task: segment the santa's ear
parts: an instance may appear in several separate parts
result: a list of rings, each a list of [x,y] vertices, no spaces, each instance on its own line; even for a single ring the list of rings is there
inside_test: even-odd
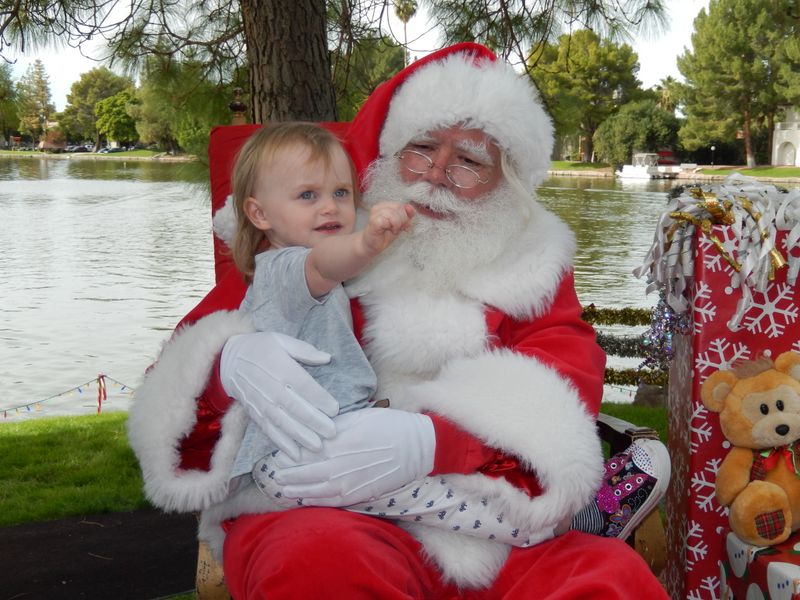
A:
[[[266,231],[271,228],[271,225],[258,201],[253,197],[249,197],[244,200],[243,207],[244,214],[258,230]]]
[[[716,371],[709,376],[704,382],[701,387],[701,398],[704,405],[710,410],[714,412],[721,412],[724,406],[725,400],[737,382],[738,380],[735,374],[730,371]]]
[[[779,355],[775,361],[775,369],[784,373],[796,380],[800,381],[800,354],[793,351],[788,351]]]

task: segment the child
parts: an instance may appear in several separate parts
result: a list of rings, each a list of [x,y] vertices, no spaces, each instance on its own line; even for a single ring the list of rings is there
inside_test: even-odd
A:
[[[376,389],[375,375],[351,330],[349,300],[340,282],[354,276],[409,226],[414,211],[411,205],[385,202],[375,206],[363,231],[353,233],[358,196],[353,169],[347,154],[332,133],[314,124],[293,122],[267,125],[246,141],[236,161],[233,174],[233,203],[237,218],[237,231],[233,246],[234,263],[250,284],[240,309],[251,314],[256,329],[284,334],[307,342],[332,356],[330,364],[307,367],[308,372],[340,403],[340,412],[367,407]],[[255,461],[277,448],[252,420],[248,426],[235,462],[233,476],[249,473]]]

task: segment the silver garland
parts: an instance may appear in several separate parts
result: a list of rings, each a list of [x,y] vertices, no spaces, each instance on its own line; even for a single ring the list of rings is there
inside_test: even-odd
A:
[[[690,333],[692,329],[691,305],[694,285],[694,239],[698,229],[716,248],[731,267],[730,286],[734,289],[741,289],[742,296],[732,317],[727,324],[731,331],[739,330],[744,316],[753,303],[753,291],[764,292],[778,269],[788,266],[787,283],[795,285],[800,267],[800,257],[792,251],[800,245],[800,189],[787,190],[738,174],[732,174],[719,185],[692,184],[678,187],[670,195],[670,200],[658,223],[653,242],[641,266],[634,271],[634,275],[647,281],[646,294],[657,290],[660,299],[653,312],[650,329],[645,335],[646,359],[640,367],[666,372],[673,355],[672,340],[675,333]],[[718,234],[721,230],[720,226],[729,226],[734,243],[720,241]],[[787,231],[784,248],[776,248],[777,231]]]

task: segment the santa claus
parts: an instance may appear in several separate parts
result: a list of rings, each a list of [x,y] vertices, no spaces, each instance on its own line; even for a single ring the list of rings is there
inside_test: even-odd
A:
[[[535,201],[535,190],[546,175],[552,147],[552,126],[532,85],[479,45],[463,43],[421,59],[376,90],[349,127],[336,126],[364,184],[366,205],[383,200],[409,202],[417,209],[413,227],[347,288],[352,298],[354,328],[378,377],[378,398],[389,398],[392,408],[366,410],[331,418],[324,409],[330,401],[297,363],[320,360],[312,347],[287,347],[268,333],[254,333],[248,318],[236,311],[245,289],[240,276],[230,272],[178,328],[138,390],[129,418],[129,438],[141,463],[148,498],[164,510],[203,511],[200,535],[223,553],[226,579],[234,598],[451,598],[548,597],[657,598],[666,595],[645,564],[623,541],[559,529],[593,498],[603,479],[603,465],[594,422],[601,399],[605,358],[590,327],[582,322],[571,270],[576,241],[565,224]],[[374,498],[423,477],[441,474],[454,484],[462,505],[482,504],[510,523],[524,523],[536,544],[525,548],[482,538],[432,519],[401,523],[335,508]],[[252,485],[230,485],[230,470],[249,416],[256,414],[280,431],[286,456],[278,482],[286,497],[303,498],[304,508],[282,511]]]

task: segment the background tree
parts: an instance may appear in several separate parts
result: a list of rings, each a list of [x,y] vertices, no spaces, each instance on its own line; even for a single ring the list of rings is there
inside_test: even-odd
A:
[[[135,102],[133,89],[125,89],[110,97],[100,100],[95,104],[96,124],[97,131],[108,139],[113,140],[123,145],[127,145],[138,140],[138,135],[135,121],[129,113],[128,107]]]
[[[416,0],[393,0],[394,9],[397,17],[403,24],[403,43],[404,47],[408,45],[407,24],[416,13],[418,6]],[[404,49],[404,66],[408,65],[408,59],[409,57],[407,49]]]
[[[381,36],[376,33],[375,37],[362,39],[355,47],[351,56],[340,61],[349,65],[348,71],[339,71],[334,78],[337,101],[337,110],[340,120],[351,120],[366,99],[378,85],[403,68],[406,55],[405,48],[396,44],[389,36]]]
[[[70,92],[67,96],[67,103],[64,110],[59,117],[60,124],[68,133],[69,137],[74,141],[93,140],[96,148],[100,146],[102,133],[97,126],[97,114],[95,110],[96,104],[103,100],[114,96],[120,92],[135,87],[132,78],[117,75],[105,67],[97,67],[81,75],[79,80],[72,84]]]
[[[679,107],[683,104],[684,88],[683,84],[670,75],[655,85],[652,89],[659,107],[668,112],[674,114]]]
[[[15,86],[12,77],[11,65],[6,63],[0,63],[0,137],[8,142],[9,138],[18,127],[19,121],[17,114],[16,103],[16,95]]]
[[[19,120],[19,128],[22,133],[31,137],[35,141],[42,140],[47,129],[47,125],[55,113],[55,107],[52,101],[48,77],[44,65],[41,60],[37,59],[28,68],[16,85],[16,107]]]
[[[784,21],[783,26],[787,33],[777,51],[778,69],[776,85],[776,91],[785,99],[786,103],[795,106],[800,105],[800,32],[798,28],[800,24],[800,16],[796,12],[793,17],[788,10],[783,17]]]
[[[49,127],[41,139],[40,149],[48,151],[51,150],[55,150],[59,151],[64,149],[66,138],[64,131],[57,125],[52,127]]]
[[[22,46],[33,38],[42,43],[63,39],[72,44],[100,37],[110,39],[110,57],[134,65],[150,55],[194,60],[205,65],[204,78],[214,84],[229,82],[247,64],[250,116],[255,122],[290,119],[332,120],[336,117],[329,49],[337,50],[340,56],[351,57],[356,42],[379,27],[390,7],[389,0],[328,0],[298,0],[211,0],[204,2],[185,0],[129,0],[130,11],[111,11],[117,0],[64,0],[55,3],[44,0],[29,0],[25,3],[3,3],[0,7],[0,54],[10,44]],[[546,42],[562,31],[590,25],[605,34],[621,35],[626,30],[660,22],[665,13],[665,0],[508,0],[488,2],[481,0],[425,0],[430,14],[445,26],[445,42],[471,40],[484,42],[502,55],[523,64]]]
[[[461,41],[475,41],[483,43],[508,60],[524,66],[530,75],[543,53],[543,49],[559,36],[577,30],[593,30],[602,38],[617,41],[627,39],[635,30],[660,31],[666,24],[666,2],[659,0],[596,0],[592,1],[520,0],[487,1],[483,0],[427,0],[426,4],[432,17],[444,30],[446,44]]]
[[[618,45],[608,40],[601,40],[597,34],[588,30],[581,30],[569,35],[562,35],[557,46],[545,44],[540,54],[533,58],[537,65],[531,74],[555,122],[557,135],[567,135],[575,133],[581,134],[583,161],[591,161],[593,154],[593,137],[599,125],[618,110],[620,106],[641,95],[640,83],[636,77],[639,69],[637,56],[628,44]]]
[[[688,118],[680,133],[682,144],[689,150],[735,139],[739,133],[744,141],[744,150],[748,167],[755,166],[754,128],[766,126],[765,144],[771,144],[775,115],[787,98],[779,83],[782,62],[785,68],[787,56],[786,44],[795,36],[793,19],[787,17],[788,2],[769,0],[711,0],[707,11],[701,10],[694,23],[693,50],[684,52],[678,59],[678,68],[686,79],[685,110]]]
[[[142,141],[149,143],[154,142],[165,151],[174,152],[180,147],[190,153],[197,155],[201,160],[205,158],[209,131],[213,126],[230,122],[229,104],[233,96],[233,88],[238,82],[231,84],[213,84],[201,77],[205,67],[201,62],[187,61],[181,62],[151,56],[146,62],[141,74],[141,84],[137,94],[138,103],[128,106],[128,110],[136,121],[136,127]]]
[[[149,145],[153,144],[160,150],[174,153],[179,149],[173,125],[174,117],[173,110],[168,97],[155,86],[143,81],[136,93],[138,102],[130,107],[130,113],[135,120],[137,132],[141,141]]]
[[[677,142],[677,135],[680,124],[678,118],[668,111],[661,108],[653,98],[629,103],[621,107],[618,112],[607,119],[599,126],[594,136],[595,150],[600,159],[619,166],[630,162],[633,152],[653,152],[663,149],[675,149]]]

